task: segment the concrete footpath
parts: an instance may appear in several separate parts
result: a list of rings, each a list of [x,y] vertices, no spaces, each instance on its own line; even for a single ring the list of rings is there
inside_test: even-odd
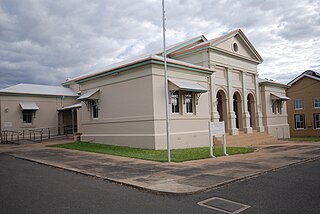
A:
[[[0,153],[6,153],[18,158],[24,159],[64,169],[75,172],[108,180],[114,182],[146,190],[166,193],[185,194],[189,194],[207,190],[274,170],[280,168],[313,160],[320,158],[320,142],[295,142],[279,141],[274,144],[253,146],[257,149],[254,153],[221,157],[180,163],[162,163],[122,157],[63,149],[46,147],[49,144],[64,143],[71,140],[57,140],[52,142],[24,145],[6,145],[0,144]]]

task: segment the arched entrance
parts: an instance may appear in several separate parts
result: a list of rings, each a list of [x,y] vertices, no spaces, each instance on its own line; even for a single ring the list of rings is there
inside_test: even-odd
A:
[[[233,107],[236,117],[236,128],[240,129],[238,130],[243,130],[243,123],[242,112],[241,97],[239,93],[237,92],[235,92],[233,96]]]
[[[220,117],[219,120],[220,121],[224,121],[225,123],[225,127],[226,133],[228,129],[227,118],[227,100],[226,95],[223,90],[219,90],[217,93],[216,97],[217,101],[217,112],[218,112]]]
[[[250,128],[251,126],[254,130],[256,126],[255,113],[254,97],[250,92],[247,97],[247,104],[248,112],[250,116]]]

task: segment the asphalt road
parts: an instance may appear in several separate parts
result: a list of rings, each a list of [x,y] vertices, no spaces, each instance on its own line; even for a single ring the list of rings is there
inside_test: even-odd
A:
[[[150,213],[154,214],[161,213],[214,213],[221,214],[222,212],[200,206],[196,203],[212,197],[220,197],[252,206],[240,213],[291,213],[316,214],[320,213],[320,160],[318,160],[272,172],[264,175],[228,185],[218,189],[198,194],[186,196],[177,196],[159,195],[130,188],[99,179],[94,178],[15,158],[0,153],[0,213],[117,213]]]

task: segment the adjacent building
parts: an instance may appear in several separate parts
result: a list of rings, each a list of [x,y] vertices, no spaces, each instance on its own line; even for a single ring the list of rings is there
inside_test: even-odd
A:
[[[19,84],[0,90],[0,118],[1,122],[0,127],[0,131],[23,131],[44,129],[45,134],[48,134],[49,128],[52,135],[63,133],[67,130],[73,132],[72,128],[76,129],[77,121],[77,113],[76,109],[81,108],[80,104],[76,99],[79,95],[69,88],[58,86],[39,85],[31,84]]]
[[[290,125],[290,131],[292,136],[320,136],[320,73],[311,70],[307,70],[298,76],[287,84],[291,87],[287,89],[287,96],[290,97],[290,101],[288,103],[288,121]]]

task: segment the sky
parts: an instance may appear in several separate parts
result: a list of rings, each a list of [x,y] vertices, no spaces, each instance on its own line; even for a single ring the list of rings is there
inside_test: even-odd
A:
[[[68,78],[75,77],[95,70],[117,62],[162,48],[162,19],[161,0],[141,0],[137,1],[123,0],[97,0],[93,1],[85,0],[0,0],[0,88],[20,83],[59,85]],[[209,40],[235,29],[241,28],[265,61],[258,67],[259,77],[272,79],[285,84],[304,71],[309,69],[320,72],[320,0],[248,0],[244,1],[232,0],[165,0],[167,24],[166,39],[168,45],[201,35],[205,35]]]

